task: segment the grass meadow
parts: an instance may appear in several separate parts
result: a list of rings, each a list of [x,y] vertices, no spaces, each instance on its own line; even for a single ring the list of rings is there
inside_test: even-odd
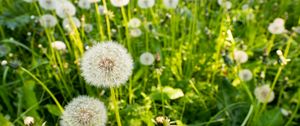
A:
[[[0,126],[224,126],[300,126],[300,120],[300,0],[0,0]]]

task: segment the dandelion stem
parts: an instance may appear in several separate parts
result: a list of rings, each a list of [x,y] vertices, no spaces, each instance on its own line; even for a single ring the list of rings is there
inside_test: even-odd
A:
[[[129,104],[132,104],[133,94],[134,96],[132,88],[132,82],[130,78],[129,83],[129,92],[128,90],[129,94]]]
[[[160,90],[161,95],[162,107],[163,116],[165,116],[164,102],[163,88],[161,84],[160,75],[159,74],[157,75],[158,87]]]
[[[108,39],[111,40],[111,36],[110,23],[109,18],[107,14],[105,14],[105,16],[107,27]],[[103,0],[103,4],[104,8],[107,8],[106,1],[107,0]]]
[[[127,45],[129,52],[132,52],[131,43],[129,34],[128,23],[127,16],[125,12],[125,9],[122,5],[121,9],[122,15],[124,19],[123,18],[125,29],[125,33],[127,41]]]
[[[42,81],[41,81],[34,75],[32,73],[26,69],[22,67],[21,66],[21,70],[22,70],[29,75],[40,84],[43,88],[51,97],[54,101],[61,112],[64,112],[64,109],[63,108],[56,98],[53,94]]]
[[[104,35],[102,26],[100,14],[98,5],[99,4],[95,3],[96,15],[97,19],[96,17],[98,29],[99,30],[100,40],[103,40]]]
[[[114,88],[110,88],[111,93],[111,97],[113,102],[115,114],[118,126],[122,126],[122,125],[119,113],[118,101],[116,97],[117,97],[115,91],[114,92],[115,89]]]
[[[277,82],[282,71],[284,67],[284,65],[281,65],[278,69],[278,70],[273,81],[271,86],[271,90],[273,90]],[[292,40],[292,34],[287,42],[287,45],[285,49],[286,52],[284,52],[284,58],[285,58],[287,57],[290,46],[290,44]],[[267,105],[267,103],[264,103],[261,110],[260,111],[259,115],[264,111]],[[269,92],[267,96],[267,100],[270,96],[271,92]],[[274,41],[273,34],[271,42],[272,41]]]

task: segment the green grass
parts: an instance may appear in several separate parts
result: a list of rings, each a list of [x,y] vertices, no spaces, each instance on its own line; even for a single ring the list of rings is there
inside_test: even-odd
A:
[[[67,35],[62,26],[62,19],[57,17],[59,23],[53,28],[44,29],[36,20],[40,15],[47,14],[55,15],[55,11],[46,11],[39,6],[38,2],[28,3],[21,0],[0,0],[0,61],[7,60],[8,64],[0,67],[0,125],[6,126],[15,125],[24,125],[23,118],[27,116],[35,117],[35,125],[38,126],[47,121],[46,125],[51,126],[59,125],[60,116],[65,105],[75,97],[79,95],[86,95],[98,98],[106,104],[108,111],[108,125],[117,126],[116,111],[117,106],[121,124],[125,126],[156,125],[153,121],[158,116],[165,116],[178,125],[200,126],[205,125],[224,125],[233,126],[237,125],[250,126],[295,126],[300,124],[300,112],[299,108],[300,100],[300,57],[299,46],[300,40],[299,33],[293,32],[292,27],[300,26],[300,0],[255,0],[250,3],[246,0],[231,0],[232,8],[227,10],[219,6],[216,0],[180,0],[177,9],[166,9],[160,0],[156,0],[155,6],[149,9],[142,9],[137,6],[137,0],[131,0],[127,6],[121,8],[113,7],[108,0],[102,0],[97,4],[93,4],[90,10],[84,10],[77,7],[76,17],[94,25],[91,33],[85,33],[82,27],[78,28],[73,35]],[[88,85],[81,75],[79,63],[87,45],[91,46],[96,42],[102,42],[109,40],[117,41],[126,47],[134,59],[134,67],[133,74],[125,85],[114,89],[98,88]],[[254,94],[255,87],[268,83],[275,94],[275,99],[269,103],[259,103]],[[285,19],[285,27],[288,32],[280,35],[272,35],[268,30],[269,24],[277,17]],[[142,22],[142,36],[135,38],[130,36],[129,29],[127,23],[133,17],[139,18]],[[139,56],[146,51],[153,53],[157,59],[152,66],[143,66],[139,61]],[[233,53],[235,49],[246,51],[249,57],[247,63],[237,64],[233,59]],[[251,81],[245,82],[239,79],[238,72],[242,69],[248,69],[252,71],[253,77]],[[63,41],[67,46],[67,52],[58,51],[50,47],[51,43],[57,40]],[[99,5],[104,5],[114,13],[114,17],[98,14]],[[280,57],[276,54],[276,50],[282,50],[284,57],[292,60],[286,65],[281,65],[278,61]],[[289,112],[289,116],[284,116],[281,112],[282,107]],[[249,8],[243,11],[242,6],[248,3]],[[182,92],[184,96],[175,97]],[[265,77],[261,77],[261,73],[265,73]],[[147,27],[150,22],[152,27]]]

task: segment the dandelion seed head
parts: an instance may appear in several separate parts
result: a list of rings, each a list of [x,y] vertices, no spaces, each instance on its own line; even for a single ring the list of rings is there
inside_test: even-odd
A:
[[[242,6],[242,10],[246,10],[249,9],[249,4],[245,4]]]
[[[64,42],[60,41],[55,41],[51,43],[52,48],[57,49],[55,50],[65,51],[66,50],[66,46]]]
[[[274,100],[275,96],[273,91],[271,89],[269,85],[261,85],[263,86],[256,87],[254,93],[258,101],[262,103],[268,103]]]
[[[284,20],[280,18],[276,18],[273,22],[269,24],[268,28],[269,32],[271,32],[273,34],[281,34],[285,32],[284,21]]]
[[[234,53],[234,59],[235,59],[237,63],[244,63],[248,61],[248,56],[246,52],[244,51],[239,50],[235,50]]]
[[[102,15],[104,15],[107,11],[107,10],[104,6],[100,5],[99,4],[98,9],[99,13]]]
[[[74,31],[74,28],[76,28],[80,27],[81,23],[79,19],[75,17],[71,17],[73,18],[65,18],[63,21],[63,27],[66,31],[70,33],[70,32]]]
[[[281,111],[282,115],[287,116],[285,117],[289,116],[290,112],[287,110],[283,108],[280,108],[280,113]]]
[[[93,28],[92,24],[84,24],[84,31],[88,33],[92,31],[93,29]]]
[[[252,76],[252,72],[248,69],[244,69],[240,71],[239,71],[238,75],[241,80],[246,81],[250,81],[251,80],[253,75]]]
[[[226,1],[223,6],[228,10],[231,9],[232,5],[233,4],[229,1]]]
[[[152,65],[155,59],[152,53],[148,52],[144,52],[140,57],[140,63],[147,66],[148,65]]]
[[[133,37],[138,37],[142,35],[142,31],[138,28],[134,28],[130,29],[130,35]]]
[[[130,19],[128,23],[128,27],[133,28],[137,28],[141,26],[141,21],[137,18],[133,18],[131,19]]]
[[[61,18],[66,18],[74,16],[76,14],[76,10],[75,6],[70,2],[68,1],[65,1],[61,2],[58,6],[57,4],[56,10],[56,14]]]
[[[155,0],[138,0],[138,6],[143,9],[150,8],[154,6],[155,2]]]
[[[1,65],[4,66],[8,64],[7,60],[3,60],[2,62],[1,60]]]
[[[229,1],[225,0],[219,0],[217,1],[220,6],[223,7],[228,10],[231,9],[232,5],[233,4]]]
[[[129,3],[129,0],[110,0],[112,5],[116,7],[120,7],[125,6]]]
[[[105,125],[107,121],[107,114],[106,109],[103,103],[100,101],[94,98],[86,96],[79,96],[75,98],[69,103],[69,104],[65,106],[65,110],[61,118],[60,124],[63,126],[105,126]]]
[[[54,10],[57,4],[57,0],[39,0],[39,2],[38,0],[39,4],[43,9],[48,10]]]
[[[34,118],[30,116],[28,116],[24,118],[24,123],[26,126],[30,126],[34,124]]]
[[[79,0],[78,2],[78,6],[83,9],[90,9],[91,7],[91,2],[88,0]]]
[[[53,27],[57,24],[57,20],[56,17],[53,16],[49,14],[44,14],[46,15],[41,16],[39,20],[40,23],[42,27],[49,28]]]
[[[227,0],[217,0],[217,2],[220,6]]]
[[[117,87],[125,83],[129,78],[129,77],[132,73],[133,65],[133,61],[131,56],[123,46],[115,42],[114,42],[108,41],[110,42],[106,42],[100,43],[95,45],[85,52],[85,53],[82,59],[81,64],[82,75],[89,84],[99,87]]]
[[[177,6],[179,2],[179,0],[163,0],[163,3],[166,8],[171,9],[175,9]]]

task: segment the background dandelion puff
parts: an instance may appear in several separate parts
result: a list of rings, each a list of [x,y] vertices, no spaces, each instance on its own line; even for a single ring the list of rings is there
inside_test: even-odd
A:
[[[133,65],[133,61],[131,56],[123,46],[115,42],[110,41],[108,42],[103,42],[95,45],[85,52],[84,56],[82,57],[81,64],[82,75],[89,84],[99,87],[116,87],[121,85],[122,84],[126,83],[129,77],[132,73]]]
[[[69,103],[65,106],[65,110],[62,115],[61,118],[60,124],[63,126],[105,126],[105,125],[107,121],[107,114],[105,105],[100,101],[94,98],[86,96],[79,96],[75,98]]]

